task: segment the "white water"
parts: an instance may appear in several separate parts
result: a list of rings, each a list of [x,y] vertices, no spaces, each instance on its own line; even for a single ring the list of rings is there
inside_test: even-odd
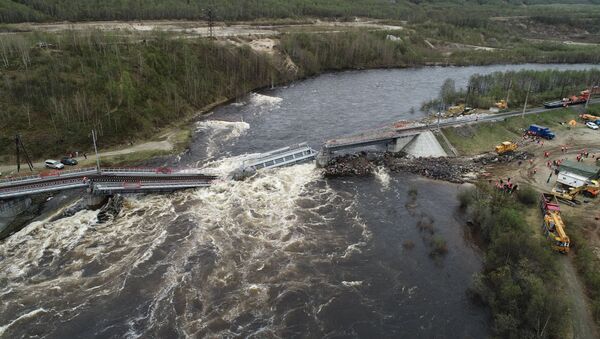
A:
[[[114,303],[122,298],[126,309],[127,300],[143,296],[149,302],[126,311],[127,337],[146,337],[163,327],[174,316],[181,330],[189,336],[203,331],[214,315],[189,307],[197,302],[219,308],[218,317],[228,322],[250,311],[259,317],[270,309],[266,291],[299,273],[293,261],[316,250],[315,244],[327,237],[329,214],[341,200],[326,184],[314,185],[322,179],[312,163],[264,171],[247,181],[221,181],[210,188],[159,196],[128,196],[119,218],[106,224],[96,224],[96,211],[83,211],[55,222],[45,221],[32,223],[0,245],[0,256],[11,260],[0,260],[0,272],[4,272],[6,284],[0,288],[0,294],[9,296],[0,307],[0,312],[10,321],[0,327],[4,331],[19,324],[23,313],[37,316],[41,323],[76,318],[104,300]],[[240,159],[223,159],[213,164],[224,171]],[[223,290],[233,291],[229,296],[211,299]],[[298,276],[298,283],[308,284],[309,276]],[[100,336],[110,333],[112,326],[95,333]],[[363,229],[366,225],[357,223],[346,227]],[[198,286],[198,276],[206,274],[207,278]],[[174,315],[172,309],[176,305],[184,310]],[[345,250],[341,248],[334,256],[341,258]],[[349,204],[346,212],[354,214]],[[45,312],[32,311],[41,308]]]
[[[230,144],[233,140],[238,138],[247,132],[250,127],[248,123],[241,121],[231,121],[209,120],[198,121],[196,125],[196,133],[201,133],[205,135],[208,142],[206,146],[207,157],[212,158],[219,149],[221,144]]]
[[[258,108],[255,112],[259,114],[267,112],[279,107],[283,100],[282,98],[256,93],[252,93],[249,97],[249,104]]]

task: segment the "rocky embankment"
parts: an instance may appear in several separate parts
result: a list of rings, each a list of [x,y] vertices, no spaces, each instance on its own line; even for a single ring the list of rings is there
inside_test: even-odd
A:
[[[429,158],[410,158],[398,153],[369,153],[362,152],[355,154],[351,154],[342,156],[332,159],[328,165],[324,169],[324,177],[353,176],[362,176],[371,174],[378,166],[384,166],[394,172],[407,172],[424,176],[429,178],[457,183],[462,183],[476,178],[478,173],[482,171],[483,167],[481,162],[476,162],[469,158],[451,158],[447,157]]]

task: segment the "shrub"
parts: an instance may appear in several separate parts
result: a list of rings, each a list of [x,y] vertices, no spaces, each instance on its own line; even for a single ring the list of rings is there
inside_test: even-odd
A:
[[[448,250],[446,240],[439,235],[434,235],[431,240],[431,244],[432,248],[430,254],[433,257],[439,256],[447,254]]]
[[[538,199],[538,194],[536,190],[529,186],[523,186],[525,187],[520,187],[518,191],[517,190],[517,195],[518,201],[525,205],[530,206],[532,206],[536,204]]]

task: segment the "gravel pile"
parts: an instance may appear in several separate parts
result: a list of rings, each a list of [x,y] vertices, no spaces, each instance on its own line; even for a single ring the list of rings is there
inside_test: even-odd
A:
[[[493,153],[489,153],[476,158],[473,160],[477,163],[481,163],[483,165],[494,163],[508,163],[513,161],[517,161],[521,160],[522,161],[530,159],[534,157],[534,154],[524,151],[519,151],[517,152],[511,152],[506,154],[500,155]]]

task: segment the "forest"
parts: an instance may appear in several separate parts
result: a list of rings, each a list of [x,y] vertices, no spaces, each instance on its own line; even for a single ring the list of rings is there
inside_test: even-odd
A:
[[[123,20],[156,19],[199,19],[206,18],[206,8],[212,8],[218,20],[230,21],[249,20],[265,18],[324,17],[334,18],[363,17],[422,21],[427,19],[440,20],[457,20],[468,21],[473,19],[498,15],[513,15],[517,13],[535,15],[548,11],[558,14],[565,14],[565,8],[550,9],[544,6],[550,4],[576,5],[599,4],[600,0],[397,0],[393,1],[381,0],[356,0],[352,1],[334,0],[161,0],[0,0],[0,22],[48,21]],[[584,7],[578,10],[576,14],[582,15],[588,12]],[[567,12],[573,14],[573,7]]]
[[[281,65],[265,55],[258,55],[249,48],[218,44],[205,40],[187,41],[175,40],[166,35],[156,34],[151,42],[143,42],[99,32],[73,32],[63,35],[44,35],[45,47],[38,47],[33,41],[21,36],[0,40],[0,64],[4,70],[0,90],[5,94],[0,99],[2,110],[0,114],[0,149],[3,154],[11,154],[13,134],[21,131],[34,157],[44,154],[62,153],[84,146],[89,148],[89,132],[92,128],[98,130],[104,147],[119,142],[129,141],[137,137],[151,137],[158,128],[183,121],[191,114],[212,103],[236,97],[253,89],[263,87],[273,82],[289,80],[289,76]]]
[[[449,65],[487,64],[497,62],[592,62],[600,60],[600,48],[591,46],[551,47],[516,41],[512,49],[500,52],[458,50],[447,56],[440,50],[430,48],[425,41],[426,33],[432,40],[449,31],[435,28],[438,33],[428,31],[429,27],[412,31],[359,31],[330,34],[290,33],[282,35],[275,55],[259,53],[244,45],[236,45],[201,38],[187,39],[163,32],[150,32],[143,36],[132,36],[100,31],[68,31],[60,34],[38,33],[0,35],[0,91],[5,94],[0,99],[3,109],[0,113],[0,156],[12,156],[14,133],[21,132],[35,157],[50,153],[62,154],[66,151],[89,146],[89,130],[98,129],[104,147],[153,136],[160,128],[185,121],[208,105],[238,97],[250,91],[267,86],[280,84],[329,71],[389,67],[403,67],[436,64]],[[482,103],[496,96],[506,84],[502,82],[492,93],[487,84],[498,80],[484,77],[472,80]],[[513,89],[515,104],[522,100],[522,87],[527,85],[528,79],[515,78]],[[557,81],[539,81],[532,91],[543,91]],[[473,35],[456,33],[456,41],[464,41]],[[576,84],[564,83],[564,91],[572,90]],[[547,92],[546,97],[561,94],[554,89]],[[401,40],[393,41],[386,38],[393,33]],[[457,32],[467,33],[470,29],[456,28]],[[532,104],[543,97],[532,96]]]

